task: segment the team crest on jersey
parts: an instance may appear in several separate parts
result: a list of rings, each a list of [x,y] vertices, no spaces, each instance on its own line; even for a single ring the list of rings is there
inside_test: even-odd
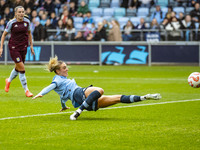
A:
[[[27,23],[24,23],[25,28],[27,25]]]
[[[19,56],[18,58],[17,56],[16,61],[19,62],[20,60]]]

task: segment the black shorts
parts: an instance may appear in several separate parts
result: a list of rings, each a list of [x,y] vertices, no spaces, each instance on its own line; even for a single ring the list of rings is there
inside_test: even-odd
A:
[[[23,62],[24,64],[25,60],[25,59],[27,51],[16,51],[10,50],[10,55],[12,59],[15,63]]]
[[[74,91],[73,98],[77,104],[78,103],[80,105],[84,102],[86,98],[85,93],[84,93],[87,88],[81,88],[79,87]],[[86,109],[86,110],[90,111],[94,110],[92,111],[97,111],[98,109],[98,99],[97,99],[92,103],[93,104]]]

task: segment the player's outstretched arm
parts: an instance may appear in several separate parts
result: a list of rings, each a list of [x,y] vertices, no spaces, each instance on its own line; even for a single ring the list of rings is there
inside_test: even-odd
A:
[[[39,97],[42,97],[44,95],[37,95],[35,96],[31,99],[35,99]]]
[[[28,31],[29,36],[29,40],[31,52],[32,55],[36,55],[35,54],[33,47],[33,41],[31,31]]]
[[[31,99],[37,99],[35,98],[41,97],[46,94],[50,92],[52,90],[56,88],[56,84],[54,83],[51,84],[43,89],[43,90],[34,97]]]
[[[70,109],[70,107],[69,107],[65,106],[67,107],[61,109],[60,112],[64,111],[68,109]]]
[[[6,35],[9,33],[5,31],[4,31],[2,35],[1,40],[0,53],[0,57],[2,57],[3,49],[3,47]]]
[[[66,101],[61,98],[60,99],[60,100],[62,108],[60,111],[61,112],[65,110],[69,109],[71,108],[67,107],[65,103]]]

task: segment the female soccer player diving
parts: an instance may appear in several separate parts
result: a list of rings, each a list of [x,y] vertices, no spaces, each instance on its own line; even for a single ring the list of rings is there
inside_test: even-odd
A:
[[[119,103],[128,103],[139,102],[137,101],[152,99],[157,100],[161,98],[161,94],[148,94],[143,96],[129,95],[130,96],[122,95],[115,95],[109,96],[103,95],[104,91],[102,88],[89,86],[90,87],[83,88],[77,85],[74,79],[71,79],[73,80],[67,78],[68,74],[68,70],[69,70],[67,66],[63,61],[59,61],[57,57],[54,58],[51,58],[48,65],[48,69],[51,73],[52,72],[54,71],[56,75],[55,75],[51,84],[43,89],[41,92],[31,99],[35,99],[44,95],[53,90],[59,94],[62,108],[61,111],[68,109],[68,108],[65,104],[68,99],[69,99],[73,102],[72,103],[75,108],[79,107],[70,117],[71,120],[76,120],[81,113],[84,109],[91,111],[92,110],[96,111],[100,108],[108,107],[108,106]]]
[[[27,82],[25,74],[25,66],[24,68],[25,57],[27,52],[28,42],[30,43],[30,47],[32,55],[35,55],[33,47],[31,31],[30,30],[30,20],[24,17],[25,13],[25,11],[23,7],[21,6],[17,6],[15,9],[15,15],[14,19],[13,19],[8,22],[4,32],[3,33],[1,39],[0,53],[0,57],[2,56],[3,50],[4,41],[6,36],[9,32],[11,33],[11,37],[10,37],[8,45],[9,47],[10,55],[12,59],[15,63],[15,67],[11,72],[10,77],[6,79],[5,93],[9,91],[10,84],[12,80],[16,78],[19,73],[19,78],[23,87],[25,91],[25,95],[28,97],[32,97],[33,95],[29,90],[27,86]]]

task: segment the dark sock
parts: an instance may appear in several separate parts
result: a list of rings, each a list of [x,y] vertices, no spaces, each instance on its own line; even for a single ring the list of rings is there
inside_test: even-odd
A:
[[[95,90],[97,91],[93,91],[86,99],[82,104],[80,107],[81,110],[83,110],[87,108],[92,105],[92,103],[100,97],[101,97],[101,93],[100,95],[99,91]]]
[[[131,103],[141,101],[140,96],[133,95],[125,96],[127,95],[122,95],[120,99],[121,103]]]

